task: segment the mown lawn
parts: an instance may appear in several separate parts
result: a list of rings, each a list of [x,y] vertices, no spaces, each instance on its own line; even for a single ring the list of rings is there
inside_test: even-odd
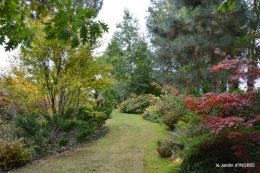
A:
[[[107,121],[106,126],[110,132],[105,137],[76,149],[75,151],[71,151],[67,153],[63,153],[52,157],[40,160],[38,163],[34,163],[13,171],[11,172],[30,173],[71,173],[78,173],[85,172],[89,173],[93,172],[104,173],[165,173],[176,172],[170,167],[171,161],[160,158],[156,150],[158,140],[161,139],[167,138],[169,134],[165,129],[165,127],[160,125],[143,120],[141,115],[133,114],[121,114],[116,109],[113,113],[112,118]]]

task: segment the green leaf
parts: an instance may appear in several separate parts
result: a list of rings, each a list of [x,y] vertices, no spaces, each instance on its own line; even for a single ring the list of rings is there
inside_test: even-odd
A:
[[[6,51],[10,51],[14,49],[18,46],[18,43],[15,41],[10,40],[6,43],[5,50]]]
[[[53,30],[53,27],[50,25],[45,25],[43,29],[44,32],[47,33]]]
[[[4,36],[0,36],[0,44],[3,44],[5,41],[5,37]]]
[[[105,28],[100,25],[94,29],[90,29],[89,23],[95,23],[94,18],[96,17],[96,13],[93,9],[81,6],[81,7],[74,9],[75,2],[71,0],[49,0],[49,7],[39,1],[33,1],[29,4],[25,3],[29,0],[0,0],[1,5],[0,8],[0,44],[5,44],[5,37],[7,40],[11,40],[6,47],[9,50],[13,48],[20,44],[26,44],[23,46],[29,46],[30,42],[34,39],[35,34],[33,34],[34,27],[27,26],[30,25],[31,12],[35,10],[37,17],[44,19],[47,15],[49,19],[50,18],[49,22],[45,23],[41,21],[45,28],[43,28],[46,39],[61,39],[62,41],[66,40],[73,39],[71,44],[75,46],[79,43],[76,42],[79,41],[85,44],[88,42],[94,42],[96,37],[101,37],[103,33]],[[77,35],[81,37],[79,39],[73,38],[72,39],[73,35]],[[84,27],[78,25],[78,23],[84,23]],[[10,44],[14,43],[14,45]]]
[[[67,41],[65,40],[69,40],[73,33],[74,32],[70,29],[72,28],[67,28],[63,30],[59,35],[59,39]]]
[[[72,40],[71,43],[71,47],[74,48],[78,47],[80,43],[78,37],[74,35]]]
[[[226,0],[219,6],[218,10],[223,12],[227,12],[229,10],[233,10],[235,6],[235,0]]]
[[[48,40],[50,40],[55,38],[55,33],[52,29],[52,31],[47,33],[45,38]]]
[[[102,29],[104,32],[108,32],[109,30],[108,25],[104,23],[99,21],[99,24]]]
[[[96,12],[92,9],[87,8],[89,9],[84,9],[82,8],[78,10],[78,12],[80,15],[81,16],[87,19],[91,19],[92,17],[96,17]]]
[[[88,40],[88,27],[87,29],[86,25],[82,25],[80,28],[80,37],[83,44],[86,44]]]

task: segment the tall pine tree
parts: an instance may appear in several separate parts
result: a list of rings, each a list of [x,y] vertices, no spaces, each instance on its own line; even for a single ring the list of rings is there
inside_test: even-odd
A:
[[[214,52],[215,48],[219,48],[227,53],[232,54],[234,50],[236,37],[241,37],[244,33],[240,28],[245,22],[246,17],[244,12],[244,8],[243,4],[237,3],[234,10],[224,13],[217,10],[221,2],[214,0],[201,0],[195,1],[183,0],[168,0],[164,1],[160,0],[151,0],[152,5],[149,9],[150,16],[149,14],[147,21],[147,26],[152,36],[151,41],[155,48],[153,56],[156,62],[159,62],[158,71],[161,71],[167,80],[166,82],[170,83],[185,89],[189,92],[194,91],[199,92],[206,92],[210,91],[217,93],[225,88],[219,88],[224,86],[228,82],[225,78],[221,78],[214,73],[209,73],[208,68],[221,60]]]

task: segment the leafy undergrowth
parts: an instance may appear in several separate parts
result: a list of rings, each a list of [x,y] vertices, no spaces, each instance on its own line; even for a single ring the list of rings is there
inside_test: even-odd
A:
[[[67,152],[41,160],[36,163],[30,164],[22,168],[13,171],[13,172],[36,173],[34,172],[43,173],[47,172],[58,173],[63,172],[78,173],[82,172],[117,173],[127,172],[144,173],[175,173],[170,166],[171,161],[162,158],[161,159],[156,150],[158,140],[167,138],[169,134],[165,131],[165,127],[142,119],[141,115],[125,114],[119,113],[117,109],[112,114],[112,119],[107,120],[106,126],[110,132],[105,137],[76,149],[77,150]]]

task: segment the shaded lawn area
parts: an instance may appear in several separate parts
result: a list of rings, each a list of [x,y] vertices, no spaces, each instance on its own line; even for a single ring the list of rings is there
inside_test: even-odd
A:
[[[142,119],[141,115],[135,114],[123,114],[116,110],[114,110],[111,119],[107,120],[106,125],[110,132],[104,137],[91,143],[78,148],[74,151],[64,153],[41,160],[37,163],[30,164],[22,168],[13,171],[11,172],[32,173],[60,173],[62,172],[77,173],[85,172],[112,173],[174,173],[173,169],[170,167],[171,161],[162,158],[161,159],[156,150],[158,140],[167,138],[170,134],[165,131],[166,127]]]

